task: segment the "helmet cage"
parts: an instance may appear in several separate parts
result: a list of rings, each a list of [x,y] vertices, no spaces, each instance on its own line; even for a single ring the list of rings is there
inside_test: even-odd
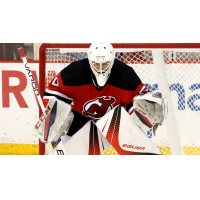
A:
[[[94,56],[89,50],[88,55],[89,63],[92,71],[96,78],[97,82],[99,86],[104,86],[108,78],[112,68],[114,61],[115,56],[114,51],[112,47],[112,45],[111,45],[108,47],[112,49],[109,49],[109,53],[105,56],[106,55],[96,55]],[[105,68],[102,66],[106,64],[107,64],[106,68]],[[98,68],[95,66],[99,65]]]

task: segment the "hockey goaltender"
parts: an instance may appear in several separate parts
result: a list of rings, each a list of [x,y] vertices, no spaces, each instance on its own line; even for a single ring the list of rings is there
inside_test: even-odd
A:
[[[45,111],[32,131],[32,133],[45,143],[52,143],[55,148],[61,140],[66,142],[91,119],[96,122],[102,118],[107,113],[114,108],[119,105],[126,109],[134,123],[145,133],[153,127],[154,134],[158,125],[161,124],[166,116],[166,112],[163,112],[163,100],[161,92],[152,92],[143,84],[133,68],[115,58],[115,52],[113,47],[111,44],[101,43],[92,43],[88,51],[88,58],[74,62],[69,65],[56,75],[46,89],[43,100],[46,109]]]

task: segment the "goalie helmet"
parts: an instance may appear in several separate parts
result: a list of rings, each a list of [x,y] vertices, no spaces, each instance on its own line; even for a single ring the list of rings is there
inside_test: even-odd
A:
[[[90,47],[88,53],[88,57],[91,69],[96,78],[98,85],[102,87],[104,86],[107,80],[112,68],[114,62],[115,56],[114,50],[111,44],[107,43],[92,43]]]

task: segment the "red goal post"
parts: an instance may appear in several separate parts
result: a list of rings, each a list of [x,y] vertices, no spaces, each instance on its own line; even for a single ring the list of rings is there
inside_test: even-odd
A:
[[[182,129],[181,124],[183,125],[189,119],[185,119],[185,115],[187,115],[195,121],[199,118],[198,108],[194,106],[196,110],[191,114],[190,110],[195,109],[190,104],[189,105],[189,110],[186,105],[190,99],[190,95],[186,104],[186,95],[196,87],[199,87],[198,82],[198,74],[195,74],[195,69],[199,70],[200,56],[199,49],[200,51],[200,43],[112,43],[113,47],[117,50],[116,57],[133,67],[136,72],[140,76],[142,81],[153,90],[157,89],[164,90],[164,94],[170,98],[171,100],[170,116],[172,125],[167,125],[173,128],[163,128],[166,130],[159,130],[158,134],[154,139],[151,135],[157,146],[162,150],[163,154],[171,154],[172,150],[175,154],[199,154],[200,140],[195,134],[198,127],[192,128],[192,134],[194,132],[192,139],[184,133],[182,134],[183,129]],[[91,43],[45,43],[41,45],[39,53],[39,88],[41,96],[43,96],[47,82],[46,81],[47,76],[51,73],[54,75],[59,72],[53,69],[57,65],[65,66],[77,59],[69,58],[68,54],[72,53],[74,48],[74,55],[78,55],[78,52],[86,52]],[[44,154],[45,150],[45,146],[40,142],[39,154]],[[48,73],[47,65],[52,65],[52,67]],[[198,143],[191,145],[196,142],[190,141],[198,139]],[[187,77],[187,71],[189,71],[189,78]],[[178,95],[178,108],[177,105],[177,93]],[[194,126],[192,120],[190,126]],[[186,129],[190,132],[190,127]],[[183,134],[185,139],[181,139]],[[191,81],[194,77],[197,79]],[[43,113],[40,109],[40,115]],[[159,77],[161,73],[163,77]],[[195,96],[195,101],[198,100]],[[183,90],[180,93],[179,90]]]

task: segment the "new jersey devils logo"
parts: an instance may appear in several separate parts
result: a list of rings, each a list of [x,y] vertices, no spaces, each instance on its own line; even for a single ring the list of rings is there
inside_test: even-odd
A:
[[[106,98],[106,96],[101,96],[103,97],[99,97],[93,100],[91,100],[87,102],[84,104],[82,113],[83,115],[94,119],[97,120],[101,117],[105,115],[104,114],[111,110],[113,107],[114,102],[115,104],[116,99],[113,97],[109,96],[109,98]]]

